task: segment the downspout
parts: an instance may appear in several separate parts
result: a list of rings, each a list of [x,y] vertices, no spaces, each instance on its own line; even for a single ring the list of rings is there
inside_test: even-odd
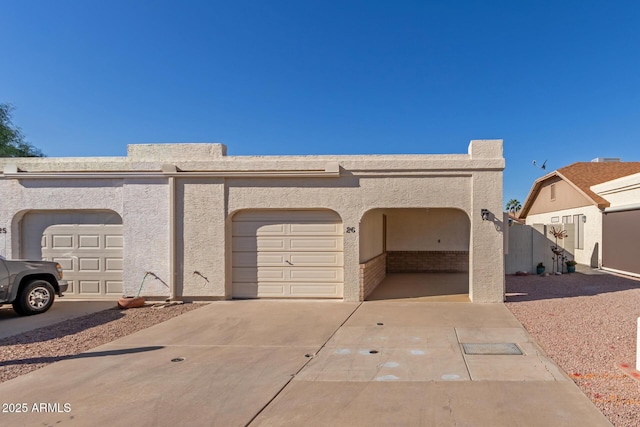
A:
[[[172,175],[169,179],[169,198],[170,208],[169,216],[169,233],[170,237],[169,248],[169,267],[170,273],[169,280],[170,295],[169,299],[172,301],[176,301],[176,274],[177,276],[176,267],[176,252],[175,248],[176,244],[176,217],[175,213],[176,209],[175,190],[175,179]]]
[[[175,178],[172,174],[168,176],[169,196],[169,287],[170,291],[169,300],[173,301],[177,300],[176,289],[177,283],[176,278],[177,274],[176,269],[176,204]],[[178,171],[175,165],[162,165],[162,173],[174,173]]]

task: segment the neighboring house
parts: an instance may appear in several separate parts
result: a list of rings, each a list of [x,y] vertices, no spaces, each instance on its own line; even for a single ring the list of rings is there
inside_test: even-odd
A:
[[[472,302],[502,302],[504,294],[502,191],[503,156],[501,140],[471,140],[467,154],[435,155],[261,156],[228,156],[223,144],[167,144],[129,145],[127,157],[87,158],[0,158],[0,253],[8,258],[45,258],[60,261],[71,284],[68,297],[99,298],[135,295],[142,285],[141,295],[182,299],[221,299],[267,297],[288,298],[332,298],[361,302],[380,282],[388,272],[468,272],[468,292]]]
[[[578,162],[552,172],[536,180],[524,203],[519,217],[526,220],[526,225],[573,223],[574,241],[574,259],[581,264],[621,271],[627,273],[640,274],[640,263],[638,259],[640,236],[640,162],[622,162],[617,159],[596,159],[591,162]]]

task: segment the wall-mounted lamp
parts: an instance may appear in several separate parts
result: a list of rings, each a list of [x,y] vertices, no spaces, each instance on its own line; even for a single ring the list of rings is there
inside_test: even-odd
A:
[[[586,216],[582,216],[582,222],[585,223],[587,222],[587,218]]]
[[[489,219],[489,211],[490,210],[482,208],[484,209],[481,209],[481,216],[483,221],[485,221]]]

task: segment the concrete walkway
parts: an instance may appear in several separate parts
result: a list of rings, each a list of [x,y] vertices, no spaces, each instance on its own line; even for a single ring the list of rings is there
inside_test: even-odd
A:
[[[217,302],[67,360],[49,366],[0,385],[0,402],[26,402],[27,413],[1,413],[0,422],[3,426],[42,425],[81,426],[133,425],[140,426],[284,426],[368,426],[377,425],[428,426],[607,426],[611,425],[570,379],[549,360],[503,304],[488,304],[378,301],[359,303],[303,301],[253,301]],[[476,344],[476,350],[501,350],[506,346],[478,346],[482,344],[515,343],[524,355],[466,355],[461,344]]]

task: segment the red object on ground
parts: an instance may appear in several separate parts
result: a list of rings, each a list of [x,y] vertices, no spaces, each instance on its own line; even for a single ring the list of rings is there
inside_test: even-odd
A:
[[[640,372],[633,368],[633,367],[626,363],[622,363],[620,364],[616,364],[616,368],[617,367],[621,370],[628,376],[640,382]]]
[[[144,306],[145,302],[144,297],[129,297],[125,298],[120,298],[118,301],[118,307],[122,309],[135,308],[141,307]]]

